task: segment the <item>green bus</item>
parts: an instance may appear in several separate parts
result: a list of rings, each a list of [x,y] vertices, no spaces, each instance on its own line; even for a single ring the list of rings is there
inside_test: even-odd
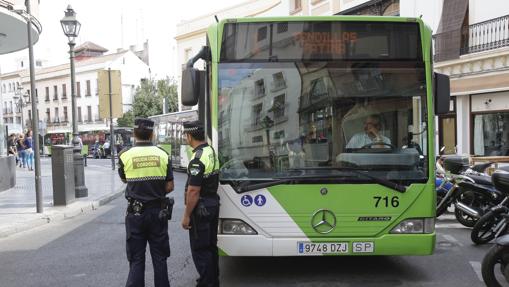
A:
[[[83,156],[95,156],[94,150],[97,140],[100,147],[104,144],[106,140],[110,138],[110,128],[99,128],[101,129],[84,127],[78,132],[83,144],[82,153]],[[44,154],[51,156],[51,147],[54,145],[61,145],[72,144],[72,131],[70,127],[57,130],[53,130],[46,133],[43,138]],[[132,146],[133,138],[133,132],[132,128],[124,127],[114,127],[115,133],[115,150],[117,154],[124,148]]]
[[[207,45],[187,63],[182,76],[182,103],[189,106],[199,104],[199,116],[205,123],[208,141],[216,148],[221,164],[219,193],[221,201],[218,235],[218,246],[222,256],[382,255],[428,255],[433,253],[435,245],[435,181],[434,176],[435,142],[434,129],[435,115],[447,112],[449,108],[449,77],[432,72],[432,32],[421,19],[397,17],[350,16],[326,17],[292,17],[227,19],[211,26],[207,33]],[[192,66],[199,59],[205,60],[205,71],[199,71]]]

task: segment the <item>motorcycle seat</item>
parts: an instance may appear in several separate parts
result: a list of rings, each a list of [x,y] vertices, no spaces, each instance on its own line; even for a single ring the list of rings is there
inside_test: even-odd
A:
[[[508,172],[496,171],[492,176],[492,182],[496,189],[506,194],[509,194],[509,174]]]
[[[509,234],[507,234],[502,236],[501,236],[496,239],[496,244],[500,246],[509,246]]]
[[[483,172],[494,163],[490,162],[486,162],[488,163],[477,164],[471,167],[471,169],[477,172],[483,173]]]
[[[492,181],[490,176],[474,175],[466,175],[475,181],[475,183],[483,185],[492,185]]]
[[[463,189],[481,192],[490,192],[488,193],[494,192],[494,190],[491,184],[491,182],[489,186],[476,183],[472,183],[467,181],[464,181],[457,184]]]

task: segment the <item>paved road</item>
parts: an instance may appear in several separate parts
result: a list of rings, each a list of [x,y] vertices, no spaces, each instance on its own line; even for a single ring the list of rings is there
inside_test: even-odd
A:
[[[448,222],[439,222],[437,230],[438,234],[436,251],[433,256],[421,257],[391,257],[387,256],[373,257],[255,258],[221,258],[221,283],[225,286],[406,286],[483,286],[480,276],[480,263],[489,246],[474,247],[469,241],[469,231],[456,224]],[[4,287],[19,286],[124,286],[127,275],[128,267],[125,255],[125,232],[123,222],[125,201],[121,198],[91,213],[22,233],[0,240],[0,285]],[[175,196],[177,202],[174,219],[170,222],[172,255],[169,260],[169,270],[172,286],[192,286],[197,275],[190,257],[187,234],[180,229],[180,219],[183,211],[182,192],[185,175],[176,173],[177,182]],[[147,261],[147,286],[153,286],[151,261],[148,254]]]

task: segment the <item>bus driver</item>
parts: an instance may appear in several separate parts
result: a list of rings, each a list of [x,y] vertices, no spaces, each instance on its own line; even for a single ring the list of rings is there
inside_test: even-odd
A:
[[[388,147],[391,143],[390,139],[384,136],[380,133],[381,125],[381,120],[380,116],[376,115],[369,115],[364,122],[364,132],[358,133],[353,136],[348,143],[346,147],[348,149],[356,149],[370,146],[374,148],[384,148]],[[378,145],[375,143],[380,143]],[[384,145],[384,143],[388,145]]]

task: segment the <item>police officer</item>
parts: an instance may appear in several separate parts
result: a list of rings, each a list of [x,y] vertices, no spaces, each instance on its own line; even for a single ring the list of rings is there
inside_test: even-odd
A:
[[[203,127],[199,121],[183,123],[184,131],[188,143],[193,149],[193,155],[188,166],[188,180],[186,186],[186,207],[182,222],[182,227],[189,230],[191,250],[193,260],[200,277],[197,281],[197,286],[219,286],[219,272],[218,259],[217,236],[219,209],[219,197],[217,194],[219,179],[218,173],[219,167],[219,162],[216,154],[213,148],[207,144]]]
[[[126,250],[130,268],[126,286],[144,286],[145,261],[146,245],[149,243],[154,271],[154,278],[155,286],[168,287],[169,283],[167,268],[167,259],[170,255],[170,251],[168,231],[168,213],[172,204],[165,195],[173,190],[174,186],[170,158],[166,152],[152,144],[154,122],[147,119],[136,119],[134,128],[135,146],[124,150],[119,155],[119,167],[118,171],[121,179],[127,183],[126,194],[128,205],[125,222],[126,228]]]

